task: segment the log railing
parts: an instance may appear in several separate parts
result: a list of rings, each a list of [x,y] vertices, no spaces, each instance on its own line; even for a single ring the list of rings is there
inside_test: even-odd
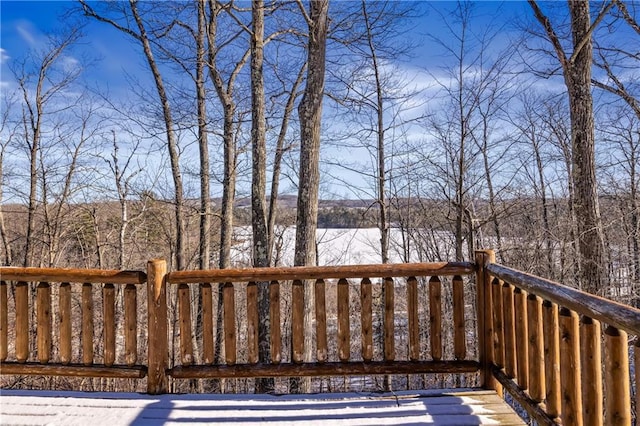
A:
[[[1,267],[0,273],[0,369],[2,374],[54,376],[141,378],[145,376],[147,367],[141,364],[138,352],[137,332],[140,321],[145,319],[145,315],[138,313],[137,302],[139,288],[148,281],[143,272],[38,268],[17,268]],[[123,304],[124,353],[116,354],[116,293],[121,293],[120,299]],[[96,340],[95,327],[102,325],[102,341]],[[14,305],[9,307],[9,291]],[[80,331],[75,336],[72,332],[73,328]],[[117,363],[117,354],[123,362]],[[72,307],[79,306],[79,310]]]
[[[630,377],[629,358],[630,348],[628,334],[640,336],[640,310],[557,283],[495,264],[490,252],[482,256],[480,268],[484,276],[485,306],[490,307],[486,327],[490,342],[485,348],[483,366],[488,367],[495,381],[489,385],[500,392],[504,389],[510,393],[539,424],[557,424],[559,420],[566,425],[630,425],[632,420],[631,397],[632,382],[640,383],[640,370],[636,364],[634,378]],[[635,360],[640,362],[640,346],[634,344]]]
[[[167,272],[164,260],[150,261],[145,272],[0,267],[0,374],[57,376],[147,378],[148,393],[167,393],[169,378],[178,379],[258,377],[333,376],[479,372],[482,386],[511,394],[538,424],[630,424],[632,417],[631,392],[640,381],[640,368],[630,369],[630,346],[636,362],[640,362],[640,310],[496,264],[492,251],[479,251],[474,262],[287,268],[269,268]],[[270,357],[260,362],[258,293],[268,291],[270,330],[268,338]],[[202,339],[195,339],[195,289],[200,292]],[[397,320],[406,321],[406,342],[397,342]],[[303,324],[307,315],[315,320],[313,336],[305,335]],[[220,362],[215,362],[216,334],[225,354]],[[315,295],[311,313],[304,310],[305,294]],[[214,317],[222,315],[222,333],[216,333]],[[314,359],[304,359],[310,336]],[[467,345],[468,338],[476,341],[478,351],[472,354]],[[475,312],[465,309],[475,297]],[[475,295],[470,293],[474,287],[468,277],[475,275]],[[629,334],[637,339],[635,345],[629,345]],[[377,340],[373,329],[380,323]],[[283,318],[291,326],[282,328]]]
[[[464,277],[476,272],[473,263],[444,263],[274,268],[263,268],[240,270],[179,271],[167,274],[168,291],[174,293],[179,307],[178,320],[179,334],[174,365],[167,373],[174,378],[194,378],[335,376],[440,373],[472,373],[478,371],[479,362],[467,356],[466,338],[476,330],[465,322]],[[270,301],[269,319],[270,325],[270,359],[259,362],[258,343],[258,288],[265,285]],[[212,287],[221,286],[224,354],[223,362],[214,364]],[[200,287],[204,336],[202,343],[202,363],[195,364],[193,333],[194,313],[190,302],[196,285]],[[398,314],[395,310],[396,287],[406,287],[406,295],[407,347],[397,352],[395,325]],[[291,328],[287,343],[281,325],[281,288],[284,284],[289,286]],[[380,347],[374,347],[373,292],[382,295],[382,337]],[[448,360],[443,354],[443,312],[453,312],[453,350]],[[305,314],[315,319],[314,340],[310,344],[315,348],[313,360],[305,359]],[[442,289],[444,276],[451,285],[452,305],[443,307]],[[429,315],[425,306],[418,306],[418,291],[428,292]],[[311,292],[314,297],[312,312],[304,312],[304,297]],[[246,354],[240,360],[238,340],[239,335],[245,335]],[[420,335],[429,335],[429,353],[421,349]],[[243,328],[236,320],[236,311],[242,311],[246,321]],[[328,318],[329,300],[335,301],[334,318]],[[333,319],[337,326],[329,328],[328,321]],[[359,336],[352,335],[354,327],[359,329]],[[291,349],[290,353],[283,353],[285,346]]]

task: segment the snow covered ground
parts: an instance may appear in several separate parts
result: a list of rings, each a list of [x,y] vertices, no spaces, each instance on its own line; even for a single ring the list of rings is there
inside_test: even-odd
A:
[[[428,424],[451,425],[507,424],[525,424],[494,392],[459,390],[445,392],[441,391],[408,391],[395,393],[375,394],[368,393],[295,395],[202,395],[164,395],[156,396],[126,393],[86,393],[78,392],[1,390],[0,395],[0,425],[60,425],[105,426],[132,425],[180,425],[230,424],[237,425],[260,424],[284,425],[291,424],[308,426],[315,425],[409,425]]]

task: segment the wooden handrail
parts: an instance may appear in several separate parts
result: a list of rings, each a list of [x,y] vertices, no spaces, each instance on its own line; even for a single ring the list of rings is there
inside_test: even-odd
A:
[[[14,267],[0,267],[0,280],[7,281],[38,282],[63,282],[86,283],[136,284],[142,284],[146,283],[146,273],[139,271],[130,271],[90,269],[54,268]]]
[[[262,282],[276,280],[291,280],[355,278],[393,277],[472,275],[475,271],[475,265],[470,262],[441,262],[437,263],[385,264],[342,266],[294,267],[280,267],[241,269],[204,270],[178,271],[170,272],[167,276],[167,283],[178,284],[217,282]]]
[[[493,263],[488,265],[487,269],[491,275],[497,278],[552,302],[570,309],[578,313],[627,331],[633,334],[640,335],[640,310],[635,308],[575,289],[556,282],[538,277],[497,264]]]

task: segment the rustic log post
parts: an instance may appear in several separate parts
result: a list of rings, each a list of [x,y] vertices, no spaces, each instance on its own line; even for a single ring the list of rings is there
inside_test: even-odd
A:
[[[634,345],[634,363],[635,387],[636,385],[635,392],[636,414],[637,419],[639,417],[638,413],[640,410],[640,388],[639,390],[640,382],[640,339],[637,335]],[[638,420],[635,422],[638,423]]]
[[[530,294],[527,299],[528,324],[529,338],[529,393],[532,399],[540,404],[545,398],[544,343],[542,309],[542,300],[534,294]]]
[[[414,361],[419,359],[420,351],[419,331],[418,308],[418,297],[417,280],[414,276],[407,279],[407,299],[409,342],[409,356],[410,360]],[[458,354],[459,349],[456,345],[456,357]]]
[[[280,282],[275,280],[270,283],[269,289],[270,307],[270,344],[271,361],[274,365],[280,363],[281,359],[281,333],[280,310]]]
[[[516,320],[515,326],[516,330],[516,342],[517,364],[517,378],[518,386],[523,390],[528,390],[529,348],[529,344],[528,319],[526,299],[528,294],[517,287],[514,291],[515,312]]]
[[[561,417],[563,424],[581,426],[583,425],[582,401],[582,393],[579,335],[579,319],[575,312],[563,307],[559,310],[560,358],[560,375],[561,379],[562,411]]]
[[[491,278],[489,273],[486,268],[489,264],[495,262],[495,254],[493,250],[482,250],[475,253],[476,268],[477,298],[476,310],[477,312],[477,332],[479,348],[479,358],[481,369],[481,386],[487,389],[494,389],[501,397],[503,393],[502,387],[493,376],[492,371],[492,366],[494,362],[493,345],[493,336],[494,332],[493,323],[493,304],[491,286]]]
[[[23,363],[27,361],[29,357],[29,307],[28,298],[29,294],[28,285],[26,282],[18,282],[15,289],[15,305],[16,309],[15,326],[16,343],[15,350],[16,358],[18,362]]]
[[[8,355],[8,302],[7,285],[5,281],[0,281],[0,362],[4,362]]]
[[[600,322],[584,315],[580,322],[580,336],[582,380],[583,419],[586,425],[603,425],[602,365],[601,352],[601,329]]]
[[[610,425],[631,425],[631,419],[630,383],[627,335],[625,331],[609,326],[605,331],[605,372],[606,399],[605,416],[605,424]]]
[[[60,340],[59,344],[60,356],[60,361],[62,364],[66,364],[70,363],[72,355],[72,328],[71,313],[72,315],[71,304],[71,287],[70,283],[61,283],[59,290],[59,335]]]
[[[41,364],[47,364],[50,358],[51,344],[51,292],[49,282],[40,282],[37,288],[37,349],[38,359]]]
[[[442,344],[442,314],[441,291],[441,282],[438,276],[432,276],[429,281],[429,300],[430,322],[430,334],[431,354],[433,361],[441,361],[443,351]]]
[[[361,332],[362,346],[361,350],[363,359],[366,363],[373,359],[373,338],[372,315],[372,284],[369,278],[363,278],[361,281]]]
[[[316,326],[316,357],[318,362],[326,362],[328,354],[327,329],[326,326],[326,286],[323,279],[317,279],[315,283],[315,304]]]
[[[545,371],[546,411],[549,416],[553,418],[559,417],[561,413],[560,371],[559,332],[558,305],[546,300],[543,303],[544,354],[545,360]]]
[[[166,261],[160,259],[152,260],[147,263],[147,288],[148,310],[148,363],[147,392],[150,394],[158,394],[167,393],[168,389],[168,381],[166,371],[168,367],[168,340],[167,317],[166,285],[165,281],[167,269]]]

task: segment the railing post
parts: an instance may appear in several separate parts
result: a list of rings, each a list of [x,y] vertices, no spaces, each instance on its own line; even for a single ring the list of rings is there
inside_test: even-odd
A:
[[[147,288],[148,310],[148,365],[147,392],[150,394],[158,394],[167,393],[168,389],[168,382],[166,372],[168,365],[167,309],[165,280],[167,269],[166,261],[159,259],[148,261],[147,268]]]
[[[493,322],[493,304],[491,284],[491,278],[486,268],[487,265],[495,262],[495,252],[492,250],[480,250],[475,253],[476,266],[477,270],[476,274],[477,298],[477,330],[479,353],[479,359],[481,371],[481,386],[486,389],[494,389],[501,397],[503,393],[501,384],[495,378],[492,372],[492,368],[494,361],[494,346],[493,341],[494,337]]]

